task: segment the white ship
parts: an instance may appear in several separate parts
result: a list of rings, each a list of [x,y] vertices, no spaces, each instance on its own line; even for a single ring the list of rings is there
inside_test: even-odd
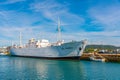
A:
[[[16,56],[29,57],[37,57],[41,58],[54,59],[80,59],[81,54],[82,55],[86,45],[86,40],[78,41],[73,41],[65,43],[63,42],[65,41],[60,40],[55,43],[51,43],[47,40],[43,39],[41,40],[37,40],[37,41],[33,38],[30,40],[29,40],[28,44],[27,44],[23,46],[21,44],[22,44],[21,41],[21,35],[20,37],[20,46],[13,45],[10,49],[10,53],[12,56]],[[59,37],[61,36],[60,31],[60,21],[58,24],[58,33]]]

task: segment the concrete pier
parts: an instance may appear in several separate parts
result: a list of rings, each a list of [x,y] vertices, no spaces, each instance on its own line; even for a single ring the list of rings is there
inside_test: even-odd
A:
[[[106,59],[106,61],[111,62],[120,62],[120,54],[95,54],[95,56],[99,56],[100,55]],[[93,54],[84,53],[81,57],[80,59],[83,60],[90,60],[90,58],[89,57]]]

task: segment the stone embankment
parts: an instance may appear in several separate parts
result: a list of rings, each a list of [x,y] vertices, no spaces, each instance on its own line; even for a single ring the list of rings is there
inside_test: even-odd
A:
[[[105,61],[114,62],[120,62],[120,54],[95,54],[95,56],[101,56],[105,58],[107,60]],[[84,53],[81,57],[80,59],[83,60],[90,60],[90,56],[92,56],[92,54]]]

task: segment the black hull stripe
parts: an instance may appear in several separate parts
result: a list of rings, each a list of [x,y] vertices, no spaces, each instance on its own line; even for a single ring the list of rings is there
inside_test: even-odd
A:
[[[30,56],[22,56],[18,55],[20,56],[16,55],[12,55],[10,56],[23,57],[34,58],[47,59],[53,59],[53,60],[57,59],[62,60],[66,60],[70,59],[71,60],[80,60],[80,56],[76,56],[64,57],[42,57]]]

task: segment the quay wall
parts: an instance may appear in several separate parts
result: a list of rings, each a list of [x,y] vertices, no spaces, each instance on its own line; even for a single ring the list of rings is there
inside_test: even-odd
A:
[[[107,60],[105,61],[112,62],[120,62],[120,54],[97,54],[99,53],[95,54],[95,56],[99,56],[99,55],[105,58]],[[83,60],[90,60],[89,57],[93,55],[92,54],[84,53],[81,57],[80,59]]]

